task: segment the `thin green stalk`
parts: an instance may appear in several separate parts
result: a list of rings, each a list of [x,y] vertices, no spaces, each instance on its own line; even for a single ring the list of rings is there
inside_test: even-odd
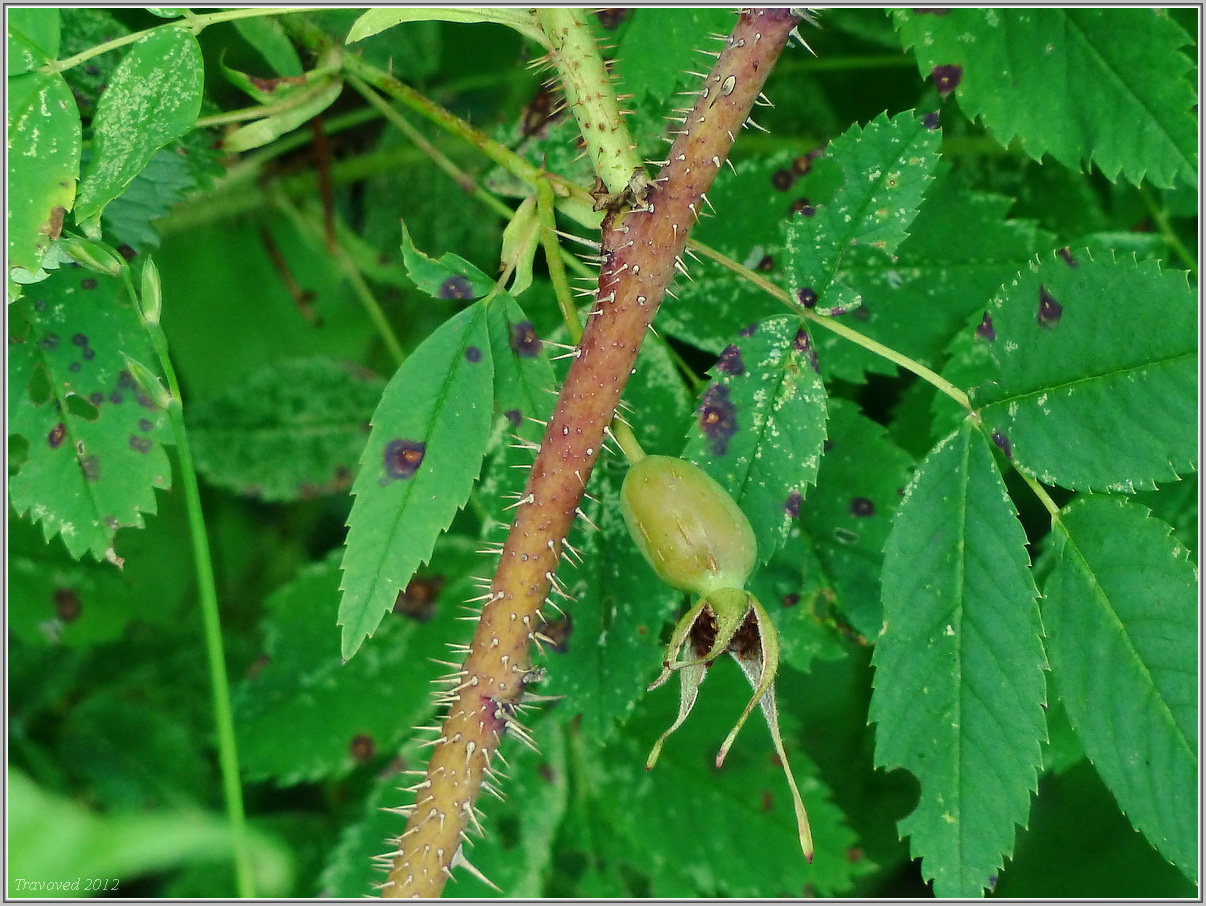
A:
[[[1139,193],[1162,238],[1172,251],[1186,265],[1192,278],[1196,278],[1197,270],[1197,263],[1188,249],[1174,231],[1163,207],[1159,205],[1148,190],[1140,188]]]
[[[924,365],[854,330],[832,317],[825,317],[800,308],[785,291],[760,274],[748,268],[710,247],[695,240],[690,240],[689,247],[749,281],[781,302],[795,313],[896,364],[926,381],[970,411],[972,407],[966,393]]]
[[[269,8],[261,8],[229,10],[199,15],[187,14],[183,20],[168,21],[158,25],[114,39],[86,50],[66,59],[49,63],[42,68],[43,72],[52,73],[64,71],[100,55],[133,43],[150,33],[162,28],[175,26],[186,25],[196,34],[213,24],[241,19],[301,12],[318,11],[316,7],[301,7]]]
[[[204,636],[210,679],[212,705],[225,805],[231,829],[237,892],[240,898],[255,898],[254,872],[248,841],[238,758],[213,564],[206,530],[197,474],[185,425],[180,387],[168,350],[167,338],[157,320],[144,322],[168,384],[167,413],[172,426],[179,461],[204,630]],[[127,269],[122,272],[127,290],[133,299],[138,299]],[[150,261],[143,267],[154,267]]]
[[[332,251],[335,261],[350,283],[355,293],[377,330],[396,365],[400,366],[405,358],[405,354],[377,299],[358,268],[341,244],[336,242]],[[302,215],[289,198],[282,193],[274,193],[274,202],[293,222],[299,230],[309,233],[322,239],[322,231],[310,220]]]
[[[581,338],[583,331],[562,258],[562,250],[557,236],[552,188],[546,180],[537,182],[537,212],[541,228],[541,240],[552,284],[571,342],[576,346]]]

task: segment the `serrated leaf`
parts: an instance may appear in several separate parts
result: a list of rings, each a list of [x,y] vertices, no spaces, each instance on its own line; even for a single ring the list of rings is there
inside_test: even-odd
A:
[[[888,539],[883,572],[884,622],[874,652],[875,678],[869,718],[876,723],[876,764],[887,768],[904,767],[920,780],[920,800],[915,811],[898,824],[900,832],[911,836],[910,852],[922,858],[922,871],[939,897],[979,897],[1013,848],[1015,825],[1027,822],[1030,792],[1036,788],[1043,728],[1044,657],[1036,595],[1025,547],[1026,539],[986,441],[969,419],[926,457],[907,488]]]
[[[52,239],[60,234],[64,214],[74,204],[82,146],[80,117],[69,87],[61,75],[33,72],[8,79],[8,185],[21,190],[9,192],[7,209],[9,294],[16,295],[11,280],[12,270],[20,269],[32,275],[38,271]]]
[[[404,222],[402,226],[403,242],[402,249],[404,262],[409,276],[417,287],[437,299],[451,300],[475,299],[487,295],[494,287],[494,282],[469,261],[454,253],[445,253],[438,261],[427,256],[415,247]]]
[[[579,550],[583,562],[567,559],[557,573],[571,600],[564,617],[546,611],[555,628],[542,631],[561,643],[542,659],[549,672],[548,692],[566,697],[559,707],[581,716],[582,728],[594,738],[607,739],[625,721],[655,675],[662,661],[661,628],[682,600],[682,595],[659,580],[631,539],[619,508],[619,492],[626,469],[611,459],[604,459],[596,469],[589,492],[597,501],[583,503],[589,518],[599,529],[586,532],[580,522],[570,540]]]
[[[805,602],[823,614],[831,603],[845,621],[866,639],[874,638],[882,624],[880,577],[888,531],[913,465],[912,457],[889,440],[886,430],[840,398],[829,401],[828,436],[815,487],[801,509],[802,542],[815,557],[819,573],[804,573],[810,600]]]
[[[1169,537],[1171,527],[1153,518],[1142,508],[1118,498],[1091,497],[1080,499],[1062,511],[1051,532],[1056,565],[1045,586],[1043,612],[1056,688],[1089,758],[1131,821],[1167,860],[1178,866],[1191,880],[1197,881],[1198,824],[1195,794],[1198,784],[1197,574],[1185,548]]]
[[[227,152],[236,153],[258,148],[295,129],[317,116],[333,104],[342,93],[343,81],[335,74],[325,72],[310,74],[304,84],[294,87],[278,101],[264,107],[264,116],[236,130],[222,139],[222,146]]]
[[[505,25],[542,45],[547,45],[547,39],[528,9],[518,8],[511,9],[460,7],[419,7],[407,9],[393,8],[372,9],[359,16],[348,33],[344,43],[351,44],[384,31],[396,25],[407,22],[438,20],[463,23],[474,23],[487,22]]]
[[[1053,237],[1026,221],[1006,218],[1012,201],[1004,196],[975,191],[945,164],[940,164],[908,234],[893,257],[856,246],[844,264],[845,281],[863,298],[863,304],[850,315],[858,331],[932,368],[939,367],[945,348],[970,315],[982,313],[983,304],[1037,253],[1052,248]],[[898,366],[828,331],[816,331],[823,375],[861,383],[868,373],[894,374]],[[807,177],[802,190],[812,191]]]
[[[733,11],[719,8],[665,9],[648,7],[636,9],[621,41],[617,54],[621,74],[630,91],[646,92],[658,101],[667,101],[678,87],[694,80],[690,70],[706,71],[708,60],[697,52],[713,42],[717,50],[722,45],[710,39],[713,34],[727,35],[734,26]]]
[[[323,357],[288,361],[263,368],[220,395],[191,404],[188,411],[189,433],[198,470],[209,481],[268,501],[296,500],[322,493],[346,489],[363,451],[370,418],[385,383],[372,375],[351,372],[347,367]]]
[[[272,594],[267,600],[263,653],[252,675],[237,685],[232,698],[242,767],[254,779],[271,779],[282,785],[344,776],[360,764],[393,752],[415,724],[423,722],[434,709],[431,684],[443,669],[429,658],[447,643],[464,637],[458,606],[472,593],[468,576],[479,569],[483,561],[462,538],[462,543],[443,542],[412,589],[411,601],[404,598],[381,626],[379,642],[345,664],[333,629],[340,575],[336,556],[306,567],[296,579]]]
[[[1153,482],[1171,480],[1197,467],[1197,304],[1184,273],[1162,272],[1156,262],[1099,262],[1079,252],[1036,261],[991,302],[986,313],[992,321],[980,332],[996,334],[990,346],[1000,366],[995,380],[972,389],[971,398],[998,442],[1021,470],[1047,483],[1083,490],[1152,488]]]
[[[1137,184],[1145,178],[1166,188],[1180,179],[1196,184],[1196,122],[1190,111],[1196,100],[1189,77],[1192,60],[1179,49],[1191,39],[1166,13],[1148,8],[1070,9],[966,9],[944,10],[942,16],[896,9],[893,14],[904,47],[914,49],[922,76],[930,76],[937,67],[958,67],[938,72],[945,85],[956,82],[954,90],[967,114],[980,117],[1003,145],[1017,137],[1028,154],[1039,161],[1046,153],[1072,169],[1094,161],[1112,182],[1120,175]],[[1103,128],[1108,122],[1124,128]]]
[[[390,380],[373,417],[370,435],[353,490],[355,500],[348,521],[349,531],[343,565],[344,574],[338,624],[343,627],[343,657],[350,658],[374,630],[421,563],[429,557],[436,539],[467,499],[480,472],[492,420],[493,366],[485,306],[480,302],[456,314],[431,334],[409,357]]]
[[[58,58],[61,36],[60,10],[47,7],[12,8],[6,17],[8,54],[7,63],[7,76],[11,77],[26,73]]]
[[[851,285],[845,272],[852,254],[865,248],[889,259],[905,239],[937,165],[941,131],[926,124],[909,110],[889,120],[885,112],[864,127],[854,126],[827,145],[825,155],[839,164],[845,180],[829,202],[812,206],[812,215],[796,215],[786,229],[787,280],[790,297],[821,314],[846,314],[862,304],[862,295]]]
[[[676,898],[727,896],[738,898],[840,895],[849,891],[854,878],[873,868],[867,861],[847,857],[857,840],[814,766],[794,740],[786,703],[780,716],[789,732],[785,741],[809,816],[817,852],[811,866],[802,855],[789,791],[767,733],[748,733],[740,738],[718,771],[714,764],[716,749],[749,697],[750,687],[736,664],[725,658],[711,669],[699,693],[708,708],[698,707],[666,746],[652,772],[643,767],[648,748],[674,718],[676,694],[667,687],[651,695],[623,739],[609,753],[605,798],[598,804],[611,834],[619,838],[609,849],[622,852],[652,880],[651,896]],[[779,673],[780,701],[806,694],[808,680]]]
[[[733,495],[754,528],[760,562],[767,562],[784,541],[790,521],[797,514],[807,487],[815,483],[825,437],[826,391],[820,377],[810,336],[794,315],[774,317],[750,326],[723,354],[711,373],[714,379],[703,392],[684,451],[684,457],[702,467]]]
[[[684,429],[688,422],[693,397],[671,355],[666,344],[651,336],[642,346],[638,354],[635,370],[624,391],[623,403],[640,416],[633,420],[632,428],[645,452],[654,455],[677,455],[682,448]]]
[[[196,184],[197,173],[188,159],[175,151],[165,148],[156,152],[146,166],[134,179],[123,193],[106,207],[101,221],[106,233],[114,238],[114,245],[128,245],[140,255],[160,247],[160,238],[153,221],[168,214],[174,204],[182,200]]]
[[[201,108],[204,68],[200,46],[189,28],[167,26],[156,29],[134,43],[115,71],[108,87],[100,97],[93,123],[93,153],[81,181],[75,214],[78,224],[95,223],[107,205],[121,194],[161,147],[194,127]]]
[[[25,438],[29,451],[10,483],[9,494],[16,511],[41,523],[47,539],[59,533],[73,558],[90,551],[97,558],[116,558],[112,541],[119,526],[143,526],[142,514],[156,512],[154,488],[170,488],[171,472],[163,444],[173,442],[165,411],[157,408],[126,371],[124,354],[146,363],[156,359],[139,315],[124,298],[124,289],[118,279],[90,276],[75,268],[63,268],[37,287],[37,293],[14,309],[14,331],[24,342],[10,344],[9,431]]]
[[[792,189],[795,178],[793,154],[781,152],[757,159],[739,162],[733,170],[723,167],[707,197],[724,216],[702,218],[693,232],[693,237],[771,279],[784,269],[781,228],[791,215],[793,202],[800,194]],[[784,311],[782,304],[762,290],[711,260],[703,257],[698,261],[687,260],[691,280],[677,282],[674,288],[677,299],[668,299],[657,311],[657,329],[718,355],[741,328]]]

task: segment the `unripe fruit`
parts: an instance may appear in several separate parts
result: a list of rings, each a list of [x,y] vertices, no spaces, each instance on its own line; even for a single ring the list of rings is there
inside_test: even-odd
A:
[[[743,587],[756,566],[756,540],[749,522],[727,491],[704,471],[688,461],[666,456],[647,456],[630,467],[621,492],[622,510],[631,535],[659,577],[672,587],[701,596],[718,589]]]

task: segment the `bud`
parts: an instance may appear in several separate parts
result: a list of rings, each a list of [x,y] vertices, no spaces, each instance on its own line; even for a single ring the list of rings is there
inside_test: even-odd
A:
[[[145,392],[157,408],[166,410],[171,400],[171,395],[163,385],[159,377],[146,366],[123,352],[126,368],[138,387]]]
[[[153,260],[148,257],[143,267],[141,278],[140,309],[145,320],[151,324],[159,324],[162,302],[162,293],[160,276]]]
[[[112,277],[118,277],[128,265],[119,253],[103,243],[75,236],[63,236],[58,240],[66,254],[74,261],[87,269]]]

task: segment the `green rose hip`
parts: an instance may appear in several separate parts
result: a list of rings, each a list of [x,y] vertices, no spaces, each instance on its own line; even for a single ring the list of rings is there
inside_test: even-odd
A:
[[[813,847],[807,814],[787,761],[779,729],[774,684],[779,658],[778,632],[757,599],[744,588],[757,563],[756,540],[747,518],[726,490],[699,467],[687,461],[665,456],[644,456],[632,464],[621,491],[622,511],[632,537],[661,580],[699,598],[676,625],[666,652],[662,673],[648,688],[656,689],[678,670],[681,684],[680,711],[674,723],[656,742],[646,764],[647,769],[654,767],[667,737],[683,723],[691,711],[708,668],[722,654],[731,652],[754,688],[754,694],[721,747],[715,762],[718,769],[754,706],[760,705],[791,789],[802,850],[811,863]]]

